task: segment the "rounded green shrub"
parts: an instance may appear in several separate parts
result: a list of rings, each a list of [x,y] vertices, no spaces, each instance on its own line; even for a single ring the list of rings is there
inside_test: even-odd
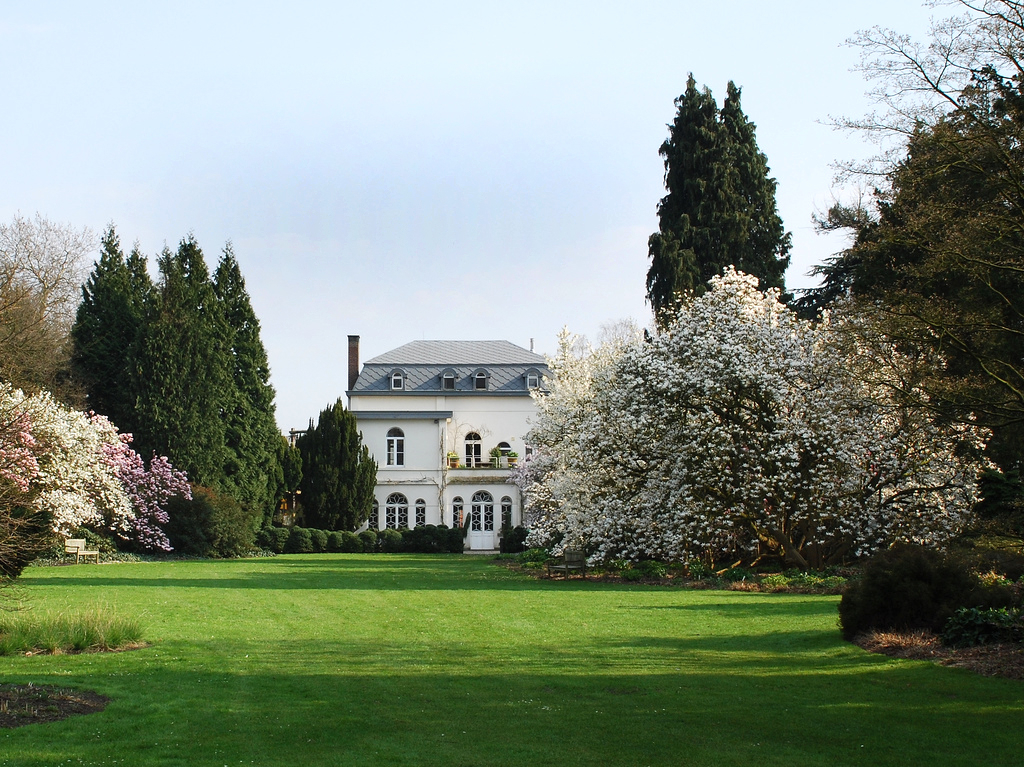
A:
[[[262,548],[278,554],[283,553],[285,546],[291,532],[287,528],[275,527],[263,527],[257,535],[257,545]]]
[[[377,551],[378,536],[376,532],[372,530],[366,530],[359,533],[358,535],[361,545],[361,551],[367,553],[373,553]]]
[[[501,553],[514,554],[522,553],[526,550],[525,543],[528,532],[527,528],[520,526],[513,527],[506,525],[501,528],[501,534],[499,546]]]
[[[327,551],[328,541],[328,533],[323,530],[310,528],[309,530],[313,552],[318,553],[322,553]]]
[[[913,545],[902,545],[875,555],[864,568],[861,580],[850,582],[839,604],[840,625],[844,637],[848,639],[870,630],[904,630],[925,629],[939,633],[956,610],[963,607],[1000,607],[1010,603],[1010,595],[1007,589],[998,587],[983,587],[977,578],[961,563],[936,551]]]
[[[296,526],[292,528],[284,549],[285,553],[312,553],[314,549],[310,530],[306,528]]]
[[[380,532],[379,537],[379,542],[380,550],[386,553],[397,553],[401,551],[403,539],[402,532],[395,529],[385,529]]]
[[[193,486],[191,501],[180,497],[173,498],[168,502],[167,509],[169,520],[166,531],[174,550],[179,553],[198,556],[231,558],[246,555],[254,549],[256,544],[256,531],[262,519],[262,513],[240,504],[232,497],[207,488]]]
[[[326,551],[333,553],[338,553],[343,551],[343,539],[341,531],[332,531],[327,534],[327,540]]]
[[[350,531],[340,531],[339,535],[341,540],[339,551],[346,553],[357,553],[363,550],[359,537],[354,533]]]

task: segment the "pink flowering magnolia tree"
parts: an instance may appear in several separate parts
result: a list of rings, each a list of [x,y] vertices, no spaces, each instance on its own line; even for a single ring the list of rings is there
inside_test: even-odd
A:
[[[969,426],[937,424],[912,396],[915,362],[873,342],[862,330],[827,319],[815,324],[798,319],[780,300],[776,291],[760,292],[755,278],[731,271],[712,281],[710,292],[683,305],[674,323],[649,339],[623,338],[583,352],[571,335],[562,336],[549,394],[537,397],[539,415],[528,438],[540,451],[513,476],[525,492],[531,546],[554,541],[587,548],[594,560],[658,558],[671,560],[752,561],[767,554],[803,567],[834,563],[903,541],[941,543],[963,527],[975,498],[977,474],[984,464],[985,431]]]
[[[0,385],[0,522],[9,523],[0,533],[12,546],[26,548],[27,542],[19,538],[28,528],[19,522],[17,533],[12,526],[19,520],[45,520],[50,533],[67,536],[80,527],[104,531],[143,550],[171,550],[161,526],[167,523],[166,502],[175,495],[191,496],[185,473],[174,469],[166,458],[154,456],[148,466],[130,446],[131,435],[121,435],[105,417],[78,413],[59,403],[47,392],[30,395],[6,385]]]
[[[92,415],[90,419],[95,429],[104,435],[102,447],[105,460],[121,484],[130,502],[134,514],[129,530],[119,536],[145,551],[170,551],[172,547],[163,528],[169,521],[166,506],[169,499],[178,496],[191,500],[191,489],[185,472],[175,469],[166,457],[153,455],[147,467],[142,457],[130,447],[133,438],[131,434],[120,434],[105,416]]]

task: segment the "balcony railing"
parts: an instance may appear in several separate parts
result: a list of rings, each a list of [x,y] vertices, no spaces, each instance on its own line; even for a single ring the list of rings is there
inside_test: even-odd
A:
[[[496,457],[488,456],[487,458],[481,457],[464,460],[448,457],[446,466],[450,469],[508,469],[515,465],[518,459],[513,457]]]

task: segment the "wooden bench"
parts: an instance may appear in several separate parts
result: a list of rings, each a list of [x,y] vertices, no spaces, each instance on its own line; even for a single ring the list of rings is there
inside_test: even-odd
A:
[[[560,559],[552,560],[547,563],[547,572],[550,577],[553,571],[563,571],[567,580],[572,571],[580,571],[583,577],[586,578],[586,555],[582,550],[566,549]]]
[[[92,557],[97,565],[99,561],[99,554],[98,550],[92,551],[86,549],[86,543],[85,539],[67,539],[65,543],[65,554],[74,554],[76,557],[76,564],[87,560]]]

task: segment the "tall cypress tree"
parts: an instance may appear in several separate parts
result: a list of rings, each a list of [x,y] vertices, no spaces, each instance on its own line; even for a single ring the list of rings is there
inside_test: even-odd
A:
[[[668,137],[659,150],[665,162],[665,183],[668,193],[658,205],[659,231],[649,237],[650,268],[647,275],[647,294],[660,324],[668,319],[681,295],[703,293],[708,280],[730,265],[760,278],[762,287],[783,287],[784,272],[789,263],[790,235],[785,232],[775,204],[776,181],[768,176],[767,160],[757,147],[754,124],[745,117],[740,104],[740,90],[730,81],[726,100],[720,112],[709,88],[698,89],[691,73],[686,90],[676,101],[677,113]]]
[[[175,254],[165,248],[158,261],[161,276],[155,306],[140,336],[132,370],[137,389],[136,405],[138,421],[136,441],[143,455],[152,450],[170,457],[176,466],[186,471],[193,482],[220,490],[226,489],[225,412],[231,399],[232,381],[228,329],[221,304],[217,299],[202,252],[193,236],[183,238]]]
[[[357,429],[355,416],[345,409],[340,398],[331,406],[321,412],[316,427],[311,420],[309,430],[296,442],[302,457],[302,502],[308,525],[329,530],[353,530],[366,520],[372,508],[377,466]]]
[[[214,287],[228,329],[231,383],[224,414],[225,438],[225,490],[242,502],[264,508],[273,502],[278,483],[276,474],[277,448],[281,438],[274,416],[274,391],[269,382],[270,372],[266,351],[260,337],[260,325],[251,304],[232,246],[228,242],[214,277]]]
[[[134,431],[137,427],[134,404],[134,386],[129,372],[130,362],[154,293],[154,287],[146,269],[146,262],[136,246],[126,262],[114,225],[110,225],[102,239],[100,258],[82,289],[82,298],[72,330],[73,349],[72,362],[76,374],[84,384],[89,408],[108,417],[123,431]]]

